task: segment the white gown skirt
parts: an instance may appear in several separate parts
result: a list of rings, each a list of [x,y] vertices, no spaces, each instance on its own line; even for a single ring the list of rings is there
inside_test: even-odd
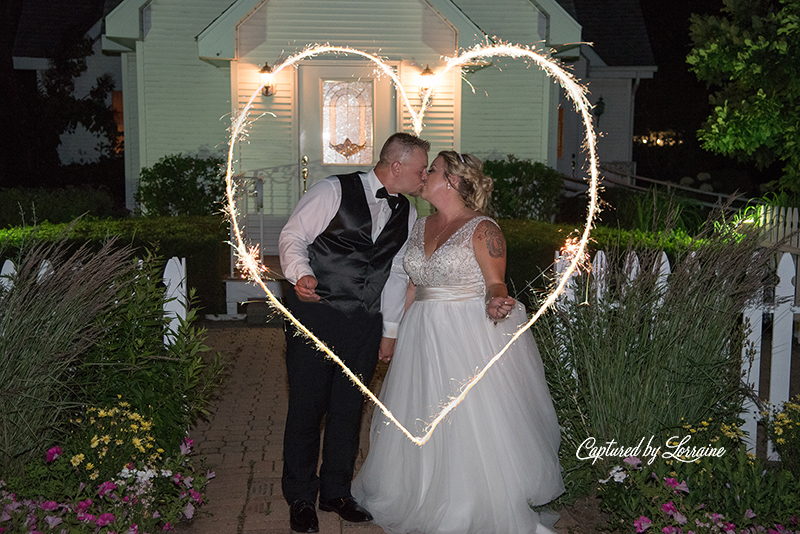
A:
[[[464,400],[439,425],[428,442],[420,447],[412,442],[376,408],[371,425],[369,455],[353,483],[353,496],[375,517],[375,522],[390,533],[461,534],[503,534],[547,532],[530,506],[548,503],[564,491],[558,456],[560,430],[546,382],[542,362],[532,334],[527,330],[469,392]],[[413,302],[401,324],[395,353],[380,394],[381,400],[415,436],[421,436],[442,405],[446,403],[503,348],[527,317],[521,305],[496,326],[485,315],[483,297],[464,300],[426,300]]]

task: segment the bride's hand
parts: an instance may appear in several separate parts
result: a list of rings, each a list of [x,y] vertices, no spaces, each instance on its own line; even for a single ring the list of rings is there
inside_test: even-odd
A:
[[[487,315],[494,320],[500,320],[508,317],[515,306],[516,301],[510,297],[493,297],[487,305]]]

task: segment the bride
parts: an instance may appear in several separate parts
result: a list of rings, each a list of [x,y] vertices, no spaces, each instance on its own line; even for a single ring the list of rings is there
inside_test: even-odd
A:
[[[560,432],[536,343],[528,330],[470,391],[422,447],[414,444],[380,412],[376,411],[371,424],[369,453],[352,486],[354,498],[373,514],[375,522],[390,533],[480,534],[552,532],[543,526],[530,506],[545,504],[564,492],[558,456]],[[492,219],[483,215],[493,187],[492,180],[482,173],[482,162],[472,155],[443,150],[432,163],[421,196],[438,209],[436,213],[415,222],[403,264],[411,279],[394,357],[381,391],[381,400],[410,432],[420,437],[440,410],[508,341],[527,318],[524,308],[508,295],[504,280],[507,247],[501,231]]]

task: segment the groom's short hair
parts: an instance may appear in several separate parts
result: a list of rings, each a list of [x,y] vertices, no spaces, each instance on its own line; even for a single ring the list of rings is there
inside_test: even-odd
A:
[[[422,139],[415,135],[403,132],[399,132],[390,136],[384,144],[381,150],[378,164],[388,165],[395,161],[401,160],[404,155],[416,148],[420,148],[427,153],[430,151],[430,142]]]

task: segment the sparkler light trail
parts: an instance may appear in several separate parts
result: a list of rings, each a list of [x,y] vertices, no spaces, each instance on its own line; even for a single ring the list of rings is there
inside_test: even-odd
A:
[[[291,314],[275,297],[260,277],[264,270],[255,252],[247,250],[238,222],[232,173],[234,145],[248,123],[248,112],[268,81],[264,82],[255,91],[232,125],[226,172],[227,215],[231,222],[234,236],[231,243],[243,272],[267,294],[273,307],[284,315],[327,357],[339,365],[348,377],[383,413],[395,425],[414,443],[421,446],[427,442],[440,422],[466,397],[469,392],[508,349],[555,301],[584,257],[584,253],[598,208],[598,193],[599,175],[596,151],[596,139],[591,114],[591,105],[586,96],[586,89],[575,80],[572,74],[564,70],[554,61],[528,47],[507,44],[488,46],[479,45],[447,60],[441,76],[454,69],[459,69],[477,58],[501,56],[531,60],[564,88],[580,115],[585,127],[585,144],[589,153],[590,179],[589,189],[590,201],[585,229],[577,246],[573,245],[574,257],[554,288],[538,310],[531,317],[510,339],[506,345],[475,375],[463,386],[458,395],[451,397],[448,402],[427,426],[422,436],[414,436],[345,364],[320,340]],[[400,80],[392,68],[376,55],[348,47],[320,45],[310,47],[272,68],[272,77],[283,69],[296,65],[302,60],[326,53],[358,55],[374,62],[377,72],[390,77],[411,117],[415,133],[419,135],[423,128],[422,120],[431,100],[432,85],[421,97],[422,104],[418,111],[414,109]]]

